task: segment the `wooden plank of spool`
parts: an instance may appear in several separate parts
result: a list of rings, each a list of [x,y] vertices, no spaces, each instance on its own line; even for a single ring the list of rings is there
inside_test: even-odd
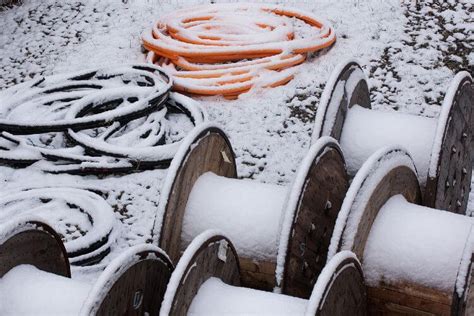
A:
[[[443,124],[443,128],[442,139],[435,141],[441,141],[442,144],[438,151],[434,146],[431,155],[431,159],[437,158],[438,163],[435,172],[429,171],[430,174],[435,174],[435,176],[428,175],[423,201],[425,206],[450,211],[456,213],[462,214],[466,211],[469,196],[472,170],[471,163],[471,152],[472,142],[471,117],[472,113],[466,112],[473,101],[469,98],[473,96],[471,82],[468,76],[455,87],[456,91],[453,100],[447,100],[448,104],[443,104],[442,112],[439,117],[442,118],[444,111],[448,112],[447,120],[443,122],[439,120],[438,124]]]
[[[366,78],[362,69],[358,63],[354,61],[350,61],[343,67],[334,71],[327,83],[324,91],[330,93],[319,106],[316,121],[319,126],[316,126],[312,136],[314,141],[322,136],[327,135],[339,140],[341,136],[347,112],[352,106],[356,104],[365,108],[371,108],[370,95]],[[342,94],[337,90],[342,82],[346,83],[350,79],[358,81],[352,84],[350,92],[345,84],[343,88]],[[329,131],[329,133],[324,133],[324,131]]]
[[[309,298],[315,283],[327,260],[327,250],[329,246],[338,214],[348,187],[348,178],[342,153],[335,143],[330,144],[322,148],[320,152],[315,155],[311,167],[306,176],[305,183],[300,194],[299,202],[294,213],[294,217],[287,250],[283,280],[281,285],[283,294],[305,298]]]
[[[6,232],[6,238],[0,246],[0,278],[10,270],[16,266],[23,264],[29,264],[34,266],[41,270],[67,277],[71,277],[69,262],[65,248],[58,234],[50,227],[46,224],[38,221],[21,221],[11,232]]]
[[[237,174],[235,162],[235,156],[227,136],[220,129],[211,127],[205,130],[197,136],[177,171],[172,187],[171,192],[166,205],[160,239],[160,248],[166,252],[174,263],[179,260],[181,249],[181,231],[183,218],[187,201],[190,193],[194,184],[201,175],[207,172],[212,172],[220,176],[236,178]]]
[[[101,315],[105,316],[110,315],[158,315],[167,285],[173,271],[173,265],[165,255],[159,252],[153,251],[143,251],[134,255],[140,258],[130,266],[126,270],[113,284],[108,283],[103,285],[101,295],[95,298],[95,302],[100,302],[100,306],[94,315]],[[151,253],[154,258],[149,258]]]
[[[239,260],[235,249],[231,242],[225,237],[218,235],[214,235],[203,242],[199,248],[192,254],[191,259],[187,263],[186,268],[182,270],[182,274],[178,277],[179,281],[179,285],[174,295],[169,315],[186,315],[189,308],[201,285],[207,280],[212,277],[216,277],[222,280],[225,284],[240,286],[240,277]]]
[[[359,223],[357,229],[355,236],[352,250],[358,257],[363,258],[363,254],[370,231],[374,221],[380,209],[390,197],[401,194],[410,202],[419,204],[421,200],[421,192],[416,175],[415,175],[411,169],[405,166],[398,166],[390,171],[378,184],[371,195],[369,200],[366,205]]]
[[[317,306],[311,306],[311,300],[306,314],[309,314],[315,310],[315,315],[320,316],[341,316],[346,315],[361,316],[367,314],[367,297],[362,270],[359,262],[354,258],[347,258],[341,261],[325,284],[318,284],[318,286],[324,286],[324,291],[319,302],[317,302]]]
[[[458,303],[458,314],[470,315],[474,315],[474,256],[472,256],[471,259],[471,265],[470,270],[467,276],[466,277],[466,283],[470,285],[469,286],[467,290],[464,294],[464,298],[459,298]]]

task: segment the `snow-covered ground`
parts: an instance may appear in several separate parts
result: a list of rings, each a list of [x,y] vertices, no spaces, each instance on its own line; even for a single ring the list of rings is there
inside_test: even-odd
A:
[[[473,75],[474,63],[474,25],[472,18],[474,8],[471,0],[438,0],[416,1],[382,0],[319,0],[315,1],[278,1],[274,2],[308,10],[332,23],[338,38],[336,44],[330,49],[313,55],[302,66],[295,79],[285,86],[269,90],[253,90],[232,101],[216,97],[199,98],[210,119],[222,125],[229,136],[237,156],[239,176],[268,183],[288,184],[309,147],[315,112],[325,83],[335,65],[345,59],[354,58],[360,61],[370,78],[371,96],[374,108],[386,108],[433,117],[437,115],[446,89],[457,71],[468,68]],[[44,1],[24,0],[22,5],[0,9],[0,90],[37,76],[68,72],[99,66],[145,61],[140,42],[140,34],[160,16],[178,8],[207,1],[136,0]],[[101,191],[108,191],[107,201],[115,207],[115,214],[122,224],[116,244],[104,262],[108,261],[119,253],[120,249],[150,240],[161,186],[166,170],[157,170],[104,178],[63,175],[50,175],[28,169],[15,170],[8,167],[0,167],[0,191],[23,187],[62,186],[97,188]],[[96,276],[97,268],[82,268],[74,271],[77,277],[92,281]],[[472,194],[468,212],[474,212],[474,194]]]

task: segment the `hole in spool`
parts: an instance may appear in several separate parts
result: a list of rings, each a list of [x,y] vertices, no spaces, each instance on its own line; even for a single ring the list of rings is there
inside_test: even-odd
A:
[[[133,307],[135,310],[139,309],[143,301],[143,292],[142,290],[138,290],[134,293],[133,300]]]

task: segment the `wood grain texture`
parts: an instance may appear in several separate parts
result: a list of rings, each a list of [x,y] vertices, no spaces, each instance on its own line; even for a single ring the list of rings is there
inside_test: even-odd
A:
[[[452,295],[453,296],[453,300],[451,308],[451,315],[474,315],[474,254],[471,254],[470,262],[467,270],[467,274],[464,279],[464,289],[462,295],[460,296],[457,290],[459,284],[457,283]],[[458,272],[458,281],[459,279],[459,270]],[[472,250],[468,247],[468,251]]]
[[[271,261],[260,261],[250,258],[240,257],[241,280],[242,286],[266,291],[272,291],[276,284],[275,277],[276,263]]]
[[[367,299],[366,288],[364,281],[363,274],[359,263],[353,258],[347,258],[340,263],[327,283],[321,300],[317,306],[315,315],[320,316],[343,316],[347,315],[358,316],[367,315]]]
[[[451,293],[436,290],[411,283],[401,283],[397,284],[381,284],[376,287],[368,287],[369,311],[371,315],[389,314],[398,315],[451,315],[451,309],[452,297]]]
[[[30,264],[41,270],[63,276],[67,277],[71,276],[69,263],[66,251],[62,242],[58,234],[51,228],[47,225],[43,223],[33,221],[31,222],[25,222],[23,226],[33,226],[23,229],[20,225],[17,231],[12,233],[4,243],[0,245],[0,278],[10,270],[16,266],[23,264]]]
[[[108,290],[103,292],[104,296],[97,297],[96,301],[101,303],[96,315],[158,315],[165,292],[170,278],[173,271],[173,266],[166,256],[158,252],[154,252],[152,257],[149,250],[135,255],[140,258],[131,266],[112,284]]]
[[[178,288],[173,299],[170,315],[177,316],[185,316],[193,300],[202,284],[211,277],[215,277],[220,279],[225,283],[230,285],[239,286],[240,282],[239,260],[236,252],[229,240],[222,236],[213,236],[203,243],[194,254],[181,275]],[[221,255],[225,252],[225,256]]]
[[[400,166],[394,168],[385,174],[385,175],[369,195],[370,196],[366,204],[360,221],[358,225],[356,234],[354,240],[353,248],[351,250],[356,254],[358,258],[363,258],[364,249],[371,229],[375,219],[383,205],[393,196],[401,194],[405,197],[408,202],[419,204],[421,200],[421,193],[416,174],[409,168],[405,166]]]
[[[470,90],[471,85],[467,83],[459,86],[449,110],[449,117],[444,127],[444,131],[441,148],[439,152],[434,150],[431,154],[432,157],[439,157],[435,176],[428,176],[423,198],[423,204],[429,207],[440,209],[460,214],[465,214],[467,206],[470,189],[472,168],[471,161],[473,153],[471,152],[472,144],[472,137],[470,113],[466,113],[467,109],[474,102]]]
[[[234,153],[228,139],[222,131],[216,128],[210,128],[203,131],[195,140],[190,148],[177,172],[165,210],[159,245],[169,256],[173,263],[177,263],[182,249],[181,240],[181,233],[182,225],[185,209],[189,196],[194,184],[201,175],[207,172],[212,172],[221,176],[234,178],[237,176]]]
[[[315,156],[313,163],[306,177],[297,207],[294,213],[293,223],[288,245],[284,274],[282,284],[282,293],[289,295],[304,298],[309,298],[319,275],[326,264],[328,250],[337,217],[339,213],[343,200],[348,188],[348,177],[343,156],[339,149],[334,145],[330,145]]]

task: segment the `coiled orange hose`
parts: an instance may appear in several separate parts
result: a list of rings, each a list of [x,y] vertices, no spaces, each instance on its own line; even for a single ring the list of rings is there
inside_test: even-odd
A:
[[[293,78],[297,66],[305,61],[306,53],[316,51],[331,46],[337,38],[330,24],[319,20],[312,15],[302,11],[279,6],[246,4],[216,4],[194,7],[174,12],[157,21],[151,29],[143,34],[142,38],[144,47],[149,51],[147,61],[167,67],[173,77],[175,90],[186,93],[202,95],[222,95],[231,98],[249,90],[254,86],[271,87],[285,84]]]

